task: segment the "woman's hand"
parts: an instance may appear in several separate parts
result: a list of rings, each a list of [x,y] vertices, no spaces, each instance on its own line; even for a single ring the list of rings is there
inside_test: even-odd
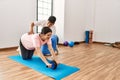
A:
[[[30,34],[34,34],[33,28],[34,26],[34,22],[32,22],[30,27],[30,31],[28,32],[29,36]]]
[[[52,64],[48,63],[46,64],[48,68],[51,68],[52,66]]]
[[[34,27],[34,22],[32,22],[31,25],[31,27]]]

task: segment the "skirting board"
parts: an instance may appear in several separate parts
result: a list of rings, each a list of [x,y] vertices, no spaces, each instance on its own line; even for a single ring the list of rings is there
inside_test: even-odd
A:
[[[13,47],[9,47],[5,48],[0,48],[0,51],[3,50],[16,49],[19,47],[17,46]],[[107,42],[101,42],[93,41],[93,43],[104,44],[109,43]],[[85,43],[85,41],[83,41],[77,42],[79,41],[75,42],[74,41],[75,45],[82,43]],[[60,43],[58,45],[62,46],[64,44]]]

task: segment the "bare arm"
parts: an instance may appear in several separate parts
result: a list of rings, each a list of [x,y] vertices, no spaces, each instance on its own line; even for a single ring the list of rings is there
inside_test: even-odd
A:
[[[40,47],[37,47],[36,49],[35,47],[37,54],[48,67],[49,67],[53,66],[47,61],[45,57],[40,50]]]
[[[36,21],[31,23],[29,32],[27,33],[32,34],[34,34],[34,26],[45,26],[44,23],[45,25],[45,21],[41,21],[43,20],[39,21]]]
[[[33,28],[35,24],[33,23],[35,22],[32,22],[30,28],[30,32],[29,30],[28,34],[34,34],[34,32]]]
[[[56,56],[51,44],[48,44],[48,46],[49,50],[52,55],[53,60],[57,61],[56,60]]]

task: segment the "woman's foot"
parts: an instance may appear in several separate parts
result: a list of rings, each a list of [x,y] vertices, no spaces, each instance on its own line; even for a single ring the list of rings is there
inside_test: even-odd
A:
[[[19,46],[17,50],[16,50],[19,54],[21,57],[21,53],[20,48]]]

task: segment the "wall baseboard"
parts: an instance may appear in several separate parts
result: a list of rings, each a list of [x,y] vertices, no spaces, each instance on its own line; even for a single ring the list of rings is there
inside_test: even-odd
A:
[[[105,44],[111,44],[108,42],[103,42],[93,41],[93,43]]]
[[[0,48],[0,51],[12,49],[17,49],[19,47],[17,46],[13,46],[15,47],[10,47],[4,48]]]
[[[86,43],[84,42],[86,41],[82,41],[78,42],[80,41],[75,41],[74,44]],[[58,45],[63,45],[63,43],[58,43]]]
[[[19,46],[15,46],[13,47],[1,48],[0,47],[0,51],[5,50],[13,49],[17,49],[18,47]],[[103,42],[93,41],[93,43],[104,44],[111,44],[107,42]],[[83,41],[77,42],[79,41],[75,42],[74,41],[75,45],[82,43],[85,43],[85,41]],[[61,46],[64,44],[62,43],[57,44]]]

